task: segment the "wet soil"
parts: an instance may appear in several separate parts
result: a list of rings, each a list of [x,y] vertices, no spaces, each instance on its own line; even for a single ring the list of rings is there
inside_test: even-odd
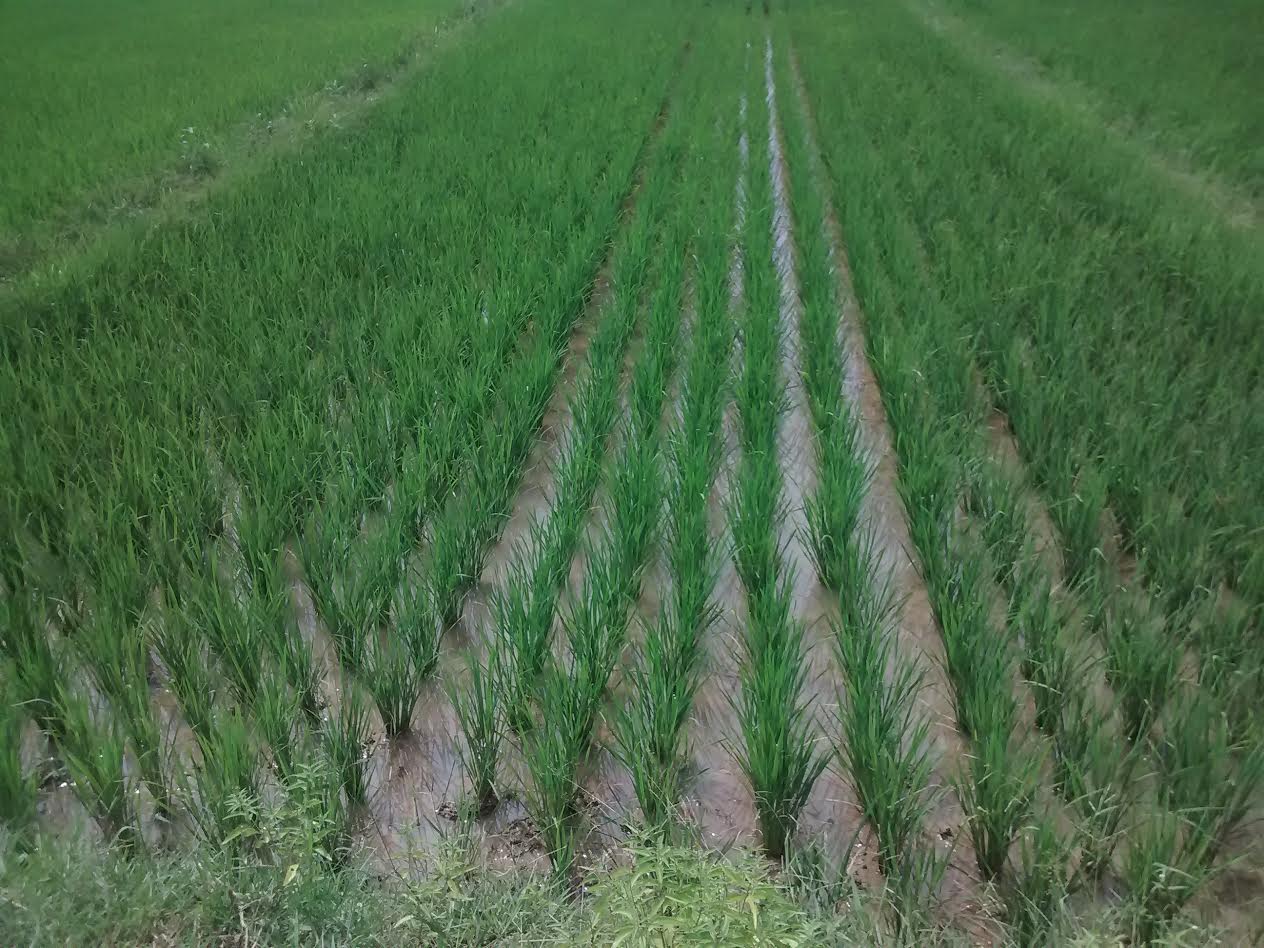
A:
[[[769,122],[768,134],[769,172],[772,184],[774,253],[780,292],[780,318],[783,337],[782,374],[789,405],[779,431],[779,452],[784,475],[784,493],[788,515],[782,521],[779,539],[788,571],[793,615],[804,627],[809,672],[804,695],[816,712],[822,752],[830,757],[841,741],[838,706],[842,677],[833,648],[833,633],[839,614],[838,598],[818,580],[807,546],[808,529],[806,507],[817,488],[815,433],[808,406],[801,367],[799,325],[803,315],[788,177],[779,119],[772,44],[766,42],[765,85]],[[853,861],[858,845],[862,854],[875,851],[852,787],[837,766],[830,766],[817,780],[801,820],[801,833],[822,845],[829,857],[840,865]],[[857,864],[871,865],[873,860],[860,860]]]

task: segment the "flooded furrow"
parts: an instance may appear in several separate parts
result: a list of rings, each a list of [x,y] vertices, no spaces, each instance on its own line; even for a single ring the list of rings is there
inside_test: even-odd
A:
[[[964,812],[955,792],[949,789],[954,776],[963,773],[968,751],[956,721],[940,630],[922,577],[898,485],[899,464],[876,376],[868,360],[864,320],[847,260],[845,240],[833,202],[823,193],[828,242],[842,310],[840,332],[844,356],[844,394],[858,417],[859,443],[873,474],[861,506],[860,526],[873,540],[882,582],[888,583],[897,605],[895,661],[913,661],[925,672],[925,684],[917,698],[930,725],[938,757],[934,780],[943,789],[925,827],[930,844],[951,860],[940,891],[945,913],[974,936],[988,941],[995,939],[995,923],[977,872]],[[793,48],[788,57],[805,124],[808,152],[816,169],[823,167],[813,111]]]
[[[757,841],[755,806],[750,788],[734,756],[734,748],[741,737],[734,700],[740,692],[741,631],[746,615],[745,600],[732,556],[727,511],[734,487],[738,454],[738,420],[731,382],[743,360],[740,338],[735,338],[730,355],[729,378],[721,421],[720,465],[708,497],[707,516],[709,531],[722,555],[718,557],[713,602],[719,616],[703,638],[703,670],[686,731],[686,746],[691,757],[682,805],[684,821],[694,826],[703,845],[722,850],[737,844]],[[750,161],[746,97],[743,93],[738,103],[740,128],[738,147],[739,169],[734,189],[735,225],[729,279],[728,319],[735,320],[745,296],[745,277],[739,239],[747,212],[747,180]]]
[[[793,616],[804,626],[809,674],[805,686],[806,698],[814,710],[821,730],[822,752],[831,756],[840,739],[838,704],[842,675],[834,656],[833,635],[840,614],[836,595],[819,581],[808,546],[807,504],[818,490],[814,431],[802,370],[800,323],[803,317],[799,269],[790,201],[789,172],[784,152],[773,64],[773,46],[769,38],[765,46],[765,91],[769,120],[768,132],[769,173],[772,184],[773,212],[772,221],[782,335],[781,370],[789,407],[782,418],[778,438],[787,516],[782,519],[778,539],[785,556]],[[860,838],[863,819],[853,789],[837,767],[827,767],[815,784],[800,822],[803,836],[823,844],[832,859],[846,866],[853,860],[853,847]]]

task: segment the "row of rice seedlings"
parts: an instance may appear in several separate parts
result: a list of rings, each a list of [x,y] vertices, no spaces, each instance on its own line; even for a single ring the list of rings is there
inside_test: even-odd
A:
[[[721,445],[719,434],[728,385],[731,326],[728,309],[729,216],[725,206],[710,190],[704,199],[694,261],[695,319],[689,355],[684,370],[680,407],[667,447],[670,479],[666,500],[666,555],[672,589],[656,620],[648,626],[641,651],[630,672],[632,694],[618,710],[615,729],[618,754],[631,773],[644,824],[649,832],[666,834],[681,796],[685,753],[683,733],[698,685],[704,637],[718,615],[711,599],[718,569],[708,521],[708,500],[719,463]],[[698,167],[705,181],[731,178],[709,164]],[[731,152],[731,126],[725,125],[718,137]]]
[[[1025,639],[1045,655],[1032,655],[1029,667],[1040,675],[1045,694],[1037,699],[1038,716],[1055,734],[1058,787],[1079,818],[1080,873],[1094,879],[1110,865],[1112,851],[1122,835],[1135,771],[1143,750],[1120,754],[1108,714],[1097,708],[1079,688],[1064,686],[1081,673],[1076,659],[1055,640],[1060,619],[1045,590],[1035,587],[1022,596],[1012,596],[1011,615],[1024,630]],[[1173,692],[1179,660],[1172,638],[1154,627],[1154,619],[1128,597],[1114,596],[1108,609],[1092,610],[1108,642],[1108,680],[1122,693],[1121,712],[1126,732],[1141,742]],[[1039,931],[1037,904],[1049,904],[1066,885],[1069,842],[1055,843],[1053,828],[1047,827],[1024,835],[1019,862],[1007,887],[1011,917],[1021,930]],[[1034,782],[1036,761],[1028,756],[1004,775],[997,788],[1002,792],[989,809],[971,807],[987,817],[986,824],[975,823],[975,845],[986,859],[991,841],[992,864],[1005,866],[1002,843],[1022,826],[1008,816],[1031,806],[1027,787]],[[952,623],[945,622],[945,636],[963,628],[986,628],[982,611],[956,608]],[[1138,860],[1129,846],[1128,858],[1139,869],[1162,864],[1179,867],[1183,853],[1169,851],[1167,864],[1155,859]],[[1022,542],[1022,531],[1009,531],[1007,536],[992,538],[1012,549]],[[945,496],[943,485],[930,476],[923,497]],[[987,663],[964,662],[971,677],[988,672]],[[987,786],[976,779],[973,787],[963,786],[966,802]],[[984,718],[994,713],[996,702],[985,700],[979,710]],[[941,343],[935,350],[941,363],[954,347]],[[1148,889],[1141,877],[1133,887],[1134,900]],[[1010,750],[997,740],[991,745],[998,754],[1009,755]],[[984,577],[972,575],[968,584],[979,589]],[[920,369],[922,376],[934,380],[934,366]],[[1181,868],[1176,874],[1188,880],[1194,872]],[[993,675],[1008,691],[1007,676]],[[996,557],[998,571],[1006,570],[1002,557]],[[1039,865],[1045,859],[1059,859],[1058,864]],[[972,715],[962,706],[963,723]],[[996,831],[979,836],[991,823]],[[976,759],[985,763],[989,755],[979,753]],[[948,521],[949,511],[942,510],[942,522]],[[961,607],[960,597],[949,602]]]
[[[655,431],[680,343],[680,293],[688,227],[693,227],[689,347],[666,449],[669,480],[665,495],[665,550],[670,592],[662,598],[658,617],[646,624],[644,641],[628,673],[632,694],[615,710],[615,752],[630,772],[645,831],[665,835],[669,831],[683,787],[683,732],[699,682],[703,637],[717,615],[711,600],[717,566],[709,532],[708,501],[720,458],[719,433],[727,389],[731,326],[728,309],[731,209],[723,182],[730,181],[734,170],[734,118],[725,105],[729,77],[736,67],[736,54],[727,49],[707,57],[709,72],[700,79],[695,110],[704,117],[719,112],[720,121],[701,121],[686,175],[689,184],[681,195],[682,211],[666,250],[669,263],[662,299],[654,304],[645,357],[633,378],[631,436]]]
[[[644,345],[634,365],[618,457],[611,466],[606,506],[610,517],[587,547],[584,583],[575,593],[563,618],[569,649],[569,664],[559,659],[546,669],[537,697],[539,720],[524,738],[524,752],[531,781],[527,800],[559,876],[567,879],[572,871],[577,830],[578,770],[591,745],[593,730],[613,671],[622,655],[631,614],[639,594],[641,576],[659,534],[663,496],[660,427],[663,405],[676,358],[682,298],[684,253],[691,216],[690,181],[682,181],[658,251],[662,257],[649,307]],[[684,105],[681,112],[687,117],[693,110]]]
[[[810,712],[802,697],[806,673],[803,629],[791,612],[788,570],[777,537],[784,504],[778,445],[779,420],[786,407],[786,380],[780,377],[782,333],[773,240],[772,191],[767,136],[751,135],[749,204],[741,235],[745,296],[739,318],[742,358],[735,385],[741,453],[728,513],[736,569],[745,591],[747,608],[741,674],[741,694],[734,699],[742,734],[737,760],[752,787],[764,851],[780,859],[812,787],[828,760],[817,748]],[[753,128],[769,128],[767,106],[755,77],[747,84]]]
[[[499,801],[498,770],[507,727],[504,688],[510,683],[501,658],[499,642],[493,642],[486,662],[473,655],[466,655],[467,674],[464,683],[449,685],[448,694],[456,714],[463,739],[460,751],[473,796],[475,813],[482,817],[493,811]]]
[[[1090,692],[1093,659],[1072,631],[1081,620],[1075,613],[1076,595],[1064,589],[1055,589],[1045,561],[1031,546],[1025,501],[1014,478],[993,459],[973,467],[967,505],[979,523],[996,578],[1008,594],[1007,624],[1020,653],[1020,671],[1033,699],[1036,727],[1052,741],[1053,786],[1077,820],[1075,838],[1055,848],[1043,829],[1029,841],[1034,855],[1044,852],[1078,856],[1078,876],[1086,882],[1096,882],[1109,867],[1135,791],[1134,780],[1142,752],[1137,746],[1120,753],[1119,717],[1111,707],[1103,708]],[[1040,873],[1033,867],[1024,871],[1029,882],[1052,881],[1053,868]],[[1025,899],[1019,879],[1014,880],[1015,897]],[[1034,924],[1024,909],[1025,925]]]
[[[678,360],[686,252],[697,214],[714,215],[712,179],[707,176],[723,138],[718,128],[693,145],[672,198],[674,204],[661,246],[657,288],[651,299],[644,346],[633,369],[619,458],[611,469],[607,505],[610,518],[588,550],[586,575],[564,620],[570,652],[569,668],[560,662],[547,672],[539,697],[540,721],[526,737],[526,758],[534,785],[528,797],[539,825],[545,827],[554,866],[562,873],[570,870],[575,846],[577,777],[611,675],[623,651],[630,615],[639,593],[642,572],[658,539],[664,499],[661,425],[670,385]],[[634,694],[629,705],[616,712],[613,723],[618,754],[633,773],[633,782],[647,822],[657,829],[665,824],[667,802],[677,790],[678,759],[674,751],[689,696],[666,692],[677,683],[685,687],[688,674],[670,656],[679,654],[660,629],[647,631],[646,652],[631,674]],[[709,346],[711,363],[694,372],[724,371],[715,364],[717,323],[723,324],[723,238],[709,237],[712,284],[701,292],[708,327],[695,329],[692,353]],[[714,92],[702,80],[703,90],[682,94],[681,129],[693,127],[690,118],[706,117]],[[689,607],[699,622],[706,598],[705,588]],[[709,409],[709,427],[718,427],[718,402]],[[696,584],[680,591],[682,596],[699,595]],[[713,378],[692,376],[685,385]],[[678,557],[696,552],[675,547]],[[697,496],[705,505],[705,489]]]
[[[987,614],[990,595],[982,562],[956,524],[958,487],[954,439],[964,434],[960,421],[938,409],[956,392],[955,367],[924,362],[920,354],[939,344],[925,327],[907,326],[890,335],[881,319],[876,325],[872,359],[881,384],[900,465],[899,487],[929,595],[942,629],[946,669],[952,685],[957,721],[970,746],[965,770],[956,777],[956,789],[967,815],[976,862],[984,879],[995,879],[1006,869],[1011,847],[1031,818],[1041,759],[1017,736],[1018,706],[1012,690],[1014,658],[1005,632],[998,637]],[[821,484],[809,524],[819,576],[829,587],[842,590],[844,582],[872,590],[873,567],[865,563],[866,549],[857,541],[860,504],[870,474],[858,450],[856,421],[831,406],[841,403],[841,367],[817,355],[818,367],[805,362],[805,376],[817,434]],[[837,331],[827,314],[838,306],[816,287],[833,284],[824,245],[804,238],[804,267],[814,278],[804,281],[805,324],[821,346]],[[930,763],[924,726],[914,733],[922,754],[912,757],[910,773],[922,783],[922,800],[929,800]],[[853,616],[850,602],[863,606],[869,593],[845,590],[842,624],[877,625],[869,637],[879,643],[882,623],[863,614]],[[820,200],[801,185],[798,202],[804,221],[823,234]],[[900,672],[894,684],[913,692],[921,682],[915,671]],[[910,885],[908,867],[883,866],[898,873],[888,879],[897,885]],[[876,825],[881,850],[897,833]],[[897,274],[893,279],[919,281],[916,269]],[[922,813],[913,811],[904,832],[913,832]],[[883,264],[915,260],[917,255],[906,252]],[[929,876],[943,869],[928,852]],[[861,803],[874,792],[857,782]],[[864,273],[861,279],[892,279],[883,275]],[[916,906],[916,893],[900,900]],[[844,663],[858,660],[844,650]],[[851,704],[867,699],[849,694]]]
[[[1029,413],[1015,424],[1026,460],[1044,443],[1044,457],[1066,465],[1067,471],[1047,476],[1036,463],[1034,474],[1056,502],[1082,488],[1084,504],[1050,505],[1068,552],[1068,574],[1092,578],[1100,553],[1101,490],[1081,475],[1085,451],[1067,451],[1067,429],[1122,430],[1084,420],[1098,417],[1084,402],[1101,396],[1101,404],[1153,404],[1153,399],[1120,399],[1118,391],[1098,391],[1086,374],[1077,375],[1084,390],[1069,402],[1044,390],[1051,371],[1047,361],[1068,352],[1084,354],[1085,321],[1060,321],[1048,306],[1015,294],[994,292],[993,278],[977,269],[1000,247],[1012,262],[984,267],[1003,278],[1005,287],[1072,288],[1051,302],[1058,305],[1076,296],[1068,275],[1083,273],[1048,252],[1047,234],[1030,227],[1030,216],[1009,202],[1010,176],[994,174],[985,155],[969,171],[987,170],[967,186],[959,176],[960,152],[939,163],[933,152],[940,142],[963,143],[960,127],[926,80],[910,100],[906,56],[923,62],[928,50],[878,19],[850,49],[857,55],[839,55],[840,32],[832,40],[817,42],[821,34],[801,30],[804,39],[818,54],[815,77],[821,103],[829,102],[832,113],[825,126],[834,137],[832,168],[847,168],[847,190],[858,205],[884,208],[908,202],[916,206],[928,232],[921,260],[891,245],[880,212],[853,213],[847,225],[862,253],[856,267],[857,282],[875,324],[884,320],[884,305],[890,308],[892,326],[914,314],[928,314],[957,336],[977,337],[977,327],[960,322],[962,315],[996,313],[985,324],[989,358],[1010,359],[1003,371],[987,377],[1008,395],[1005,405],[1008,414]],[[1084,836],[1104,841],[1095,855],[1091,850],[1081,857],[1089,873],[1104,871],[1123,826],[1132,780],[1129,769],[1137,767],[1158,708],[1169,704],[1175,695],[1169,670],[1171,652],[1154,620],[1127,599],[1110,610],[1091,609],[1101,624],[1113,622],[1116,657],[1112,660],[1115,687],[1131,691],[1130,710],[1120,712],[1127,730],[1141,738],[1128,754],[1104,712],[1061,685],[1078,675],[1073,655],[1061,660],[1052,633],[1061,621],[1039,589],[1019,600],[1024,631],[1033,628],[1046,657],[1037,659],[1042,689],[1051,693],[1038,701],[1038,715],[1056,734],[1055,770],[1086,829]],[[929,273],[953,306],[939,306],[935,297],[899,296],[899,287],[917,285],[913,279],[886,288],[872,279],[882,260],[899,262],[902,274]],[[907,162],[881,162],[881,155],[866,168],[863,152],[838,131],[849,123],[862,129],[851,141],[876,138],[899,145],[910,131],[918,143]],[[1146,857],[1130,845],[1124,861],[1136,863],[1134,895],[1148,891],[1143,877],[1179,879],[1187,872],[1160,869],[1177,865],[1154,850]],[[1036,280],[1028,260],[1020,264],[1013,239],[1025,233],[1042,246],[1051,268]],[[834,106],[840,100],[827,94],[841,82],[837,74],[822,78],[822,62],[842,63],[848,75],[842,82],[864,94],[847,98],[844,118]],[[1033,317],[1045,329],[1059,329],[1058,337],[1042,336],[1038,347],[1014,338],[1013,324]],[[988,149],[1001,142],[1020,150],[1027,140],[994,128],[965,144]],[[1007,192],[989,205],[989,214],[959,213],[978,206],[978,186]],[[1121,365],[1134,364],[1111,345],[1097,345],[1100,358]],[[890,103],[897,88],[902,107],[918,112],[892,118]],[[1009,217],[1002,241],[997,239],[996,207]],[[1161,821],[1141,821],[1159,836],[1171,836]],[[890,179],[903,176],[910,184],[901,195],[890,186]],[[974,121],[995,122],[993,114],[967,110]],[[952,346],[934,348],[936,361],[954,352]],[[868,43],[879,43],[890,55],[877,57]],[[1130,481],[1148,491],[1148,473]],[[938,68],[921,71],[926,76],[940,76]],[[954,169],[947,179],[938,174],[943,168]],[[1039,162],[1025,161],[1023,168],[1038,168]],[[1068,404],[1078,404],[1080,409],[1067,413]],[[958,411],[969,400],[956,400]]]
[[[862,526],[862,506],[874,472],[863,453],[856,410],[845,399],[841,317],[833,255],[827,224],[828,212],[811,149],[805,100],[790,94],[791,106],[781,111],[790,175],[792,204],[801,272],[801,362],[803,379],[813,422],[818,489],[808,501],[808,543],[819,581],[838,597],[839,617],[833,633],[844,679],[839,698],[839,738],[835,751],[878,842],[879,865],[896,909],[897,930],[917,931],[947,863],[925,843],[926,821],[938,795],[931,783],[936,764],[928,721],[919,708],[918,695],[925,682],[921,667],[895,654],[893,625],[899,612],[870,534]],[[784,90],[797,86],[777,56],[779,86]]]
[[[510,722],[519,731],[531,729],[529,700],[549,658],[559,592],[568,573],[600,478],[607,442],[617,417],[620,374],[629,342],[635,330],[653,246],[655,228],[662,215],[674,166],[670,142],[661,142],[648,168],[646,181],[633,216],[613,253],[610,296],[597,316],[598,324],[589,345],[587,367],[567,405],[572,422],[553,472],[555,490],[547,517],[532,522],[525,545],[517,551],[509,577],[493,596],[493,620],[503,662],[505,696]]]

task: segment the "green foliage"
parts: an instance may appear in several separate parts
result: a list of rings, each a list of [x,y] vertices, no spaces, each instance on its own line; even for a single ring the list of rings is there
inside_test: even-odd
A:
[[[786,890],[769,878],[767,866],[750,854],[737,854],[728,858],[711,856],[691,847],[634,847],[631,864],[617,869],[594,887],[594,939],[603,942],[641,946],[698,944],[789,946],[826,943],[837,937],[837,923],[814,917],[793,901]]]

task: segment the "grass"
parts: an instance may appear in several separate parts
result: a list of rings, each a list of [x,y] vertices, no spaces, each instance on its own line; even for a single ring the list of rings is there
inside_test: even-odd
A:
[[[1177,2],[1155,10],[1114,2],[1103,5],[1072,3],[1053,8],[1029,3],[1001,4],[986,0],[966,0],[945,5],[1034,60],[1055,81],[1079,84],[1098,104],[1098,113],[1170,151],[1191,154],[1199,165],[1229,177],[1258,199],[1264,179],[1264,169],[1251,156],[1259,151],[1261,130],[1250,109],[1249,78],[1260,75],[1262,66],[1255,52],[1242,44],[1238,29],[1249,29],[1259,11],[1249,4],[1231,4],[1221,9],[1219,17],[1207,18],[1196,4]],[[1173,57],[1159,57],[1153,52],[1179,38],[1179,52]],[[1233,71],[1220,70],[1213,64],[1226,61],[1236,64]]]
[[[140,0],[86,13],[70,3],[39,4],[8,0],[0,13],[9,25],[4,45],[3,108],[12,118],[14,136],[7,141],[2,161],[12,170],[0,195],[0,236],[5,240],[21,235],[53,214],[90,201],[101,214],[111,202],[127,198],[139,179],[158,171],[208,175],[242,134],[238,127],[249,122],[254,134],[265,137],[319,90],[332,86],[345,90],[385,74],[408,47],[456,7],[436,1],[420,7],[392,0],[359,3],[352,7],[287,3],[262,11],[238,2],[219,9],[213,19],[192,6],[171,6]]]
[[[257,854],[238,858],[206,852],[197,862],[164,854],[128,861],[82,848],[41,847],[23,858],[6,849],[0,861],[0,897],[7,909],[0,931],[7,941],[35,945],[75,943],[89,936],[125,943],[226,941],[248,937],[266,945],[313,938],[370,945],[397,943],[401,937],[422,945],[471,945],[499,941],[570,945],[595,940],[645,945],[672,939],[715,938],[717,931],[730,942],[778,945],[857,942],[865,937],[864,912],[834,918],[798,901],[793,887],[773,875],[758,857],[741,852],[722,859],[689,847],[634,846],[630,864],[595,886],[590,899],[560,901],[551,883],[529,874],[498,872],[476,861],[461,845],[448,845],[433,856],[422,879],[378,885],[360,868],[324,871],[294,829],[292,812],[280,811],[266,820],[289,859]]]

